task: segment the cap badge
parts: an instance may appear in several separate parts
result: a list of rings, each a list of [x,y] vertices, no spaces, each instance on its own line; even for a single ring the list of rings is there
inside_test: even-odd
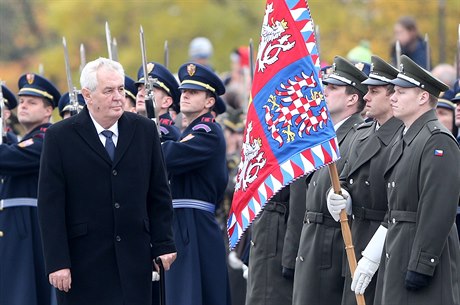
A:
[[[401,62],[400,67],[400,72],[404,72],[404,66]]]
[[[27,81],[29,85],[32,84],[33,84],[35,75],[33,74],[27,74],[26,77]]]
[[[355,67],[361,71],[363,71],[365,65],[361,62],[358,63],[357,64],[356,62]]]
[[[336,63],[334,62],[332,66],[332,71],[335,72],[336,70]]]
[[[193,76],[195,74],[196,70],[196,65],[192,64],[189,64],[187,67],[187,71],[189,75],[189,76]]]
[[[154,64],[152,63],[148,63],[147,66],[147,73],[149,74],[153,71],[154,67]]]
[[[371,63],[370,71],[374,71],[374,63]]]

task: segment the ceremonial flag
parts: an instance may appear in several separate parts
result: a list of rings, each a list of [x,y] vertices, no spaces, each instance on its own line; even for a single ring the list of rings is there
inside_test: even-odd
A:
[[[227,225],[229,237],[230,248],[234,248],[243,233],[271,197],[285,186],[305,175],[338,159],[339,155],[337,139],[324,98],[321,82],[319,77],[320,61],[314,34],[314,26],[306,0],[268,0],[265,9],[251,95],[253,99],[248,106],[247,118],[240,163],[236,179],[235,191]]]

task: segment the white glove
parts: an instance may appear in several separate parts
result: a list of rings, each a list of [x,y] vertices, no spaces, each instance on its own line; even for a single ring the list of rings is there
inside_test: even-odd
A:
[[[351,285],[351,290],[358,294],[364,294],[365,290],[371,281],[373,276],[378,269],[385,239],[387,230],[384,226],[380,226],[368,244],[366,248],[362,253],[363,257],[359,260],[358,265],[354,273],[353,278]]]
[[[235,251],[231,251],[228,255],[228,263],[231,268],[237,270],[242,269],[243,263],[237,256],[236,252]]]
[[[247,280],[248,278],[248,265],[247,267],[244,263],[242,266],[243,274],[243,278]]]
[[[159,281],[160,279],[160,274],[158,272],[154,271],[152,273],[152,281]]]
[[[342,209],[346,210],[347,214],[351,214],[351,210],[352,202],[351,197],[347,191],[345,189],[341,188],[341,194],[335,194],[332,188],[328,191],[327,198],[327,206],[329,211],[331,215],[335,221],[339,221],[340,219],[340,213]]]

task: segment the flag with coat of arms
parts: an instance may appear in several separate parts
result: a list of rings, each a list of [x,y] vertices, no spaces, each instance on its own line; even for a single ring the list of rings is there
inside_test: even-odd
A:
[[[241,161],[237,172],[235,190],[227,225],[230,249],[234,248],[244,232],[261,211],[268,200],[285,186],[297,179],[317,169],[335,161],[340,157],[336,136],[324,98],[321,82],[319,77],[320,61],[314,33],[314,26],[307,0],[268,0],[265,9],[251,94],[252,98],[248,106],[247,118],[241,155]]]

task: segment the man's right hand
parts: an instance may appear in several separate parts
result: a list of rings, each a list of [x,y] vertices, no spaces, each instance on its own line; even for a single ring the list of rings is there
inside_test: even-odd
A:
[[[71,274],[70,269],[66,268],[68,269],[62,269],[49,274],[49,280],[50,284],[61,291],[63,291],[68,292],[71,288]]]
[[[334,220],[339,221],[340,219],[340,213],[342,209],[346,210],[347,214],[351,214],[351,198],[348,192],[342,188],[341,190],[341,194],[336,194],[331,188],[329,191],[327,195],[327,207],[331,215],[334,219]]]

